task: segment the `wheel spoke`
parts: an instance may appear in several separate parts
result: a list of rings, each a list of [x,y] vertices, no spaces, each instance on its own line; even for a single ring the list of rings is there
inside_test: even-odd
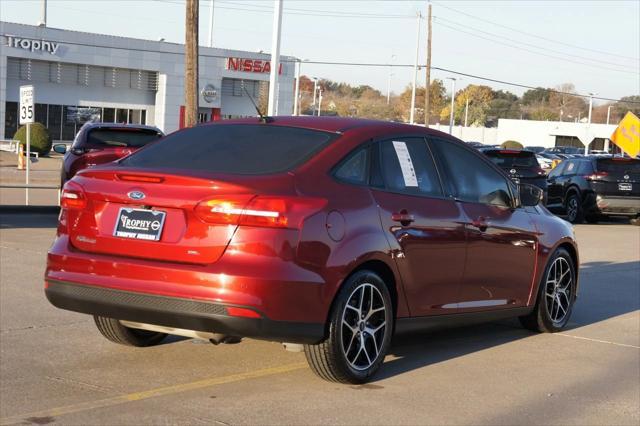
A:
[[[352,333],[353,334],[355,335],[356,331],[357,333],[357,328],[351,325],[345,320],[343,318],[343,325],[347,327]]]

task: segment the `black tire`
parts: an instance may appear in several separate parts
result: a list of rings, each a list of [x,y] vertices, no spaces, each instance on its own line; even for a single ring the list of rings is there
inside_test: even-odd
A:
[[[379,368],[383,361],[390,344],[394,323],[394,311],[388,287],[378,275],[370,271],[363,270],[357,272],[346,280],[335,299],[328,323],[328,338],[322,343],[315,345],[305,345],[305,355],[310,367],[319,377],[332,382],[359,384],[368,381]],[[373,360],[369,353],[375,354],[375,349],[379,349]]]
[[[576,295],[576,269],[572,258],[565,248],[558,248],[550,258],[539,285],[536,303],[533,311],[528,315],[519,318],[522,325],[526,328],[533,331],[550,333],[559,331],[565,327],[571,315]],[[558,267],[556,262],[564,264],[568,266],[568,270],[570,282],[566,286],[569,291],[569,295],[558,293],[559,301],[563,299],[568,303],[564,314],[562,318],[554,321],[553,312],[561,313],[560,308],[553,310],[553,303],[550,308],[549,299],[556,300],[550,297],[548,291],[553,288],[552,293],[556,296],[555,284],[550,284],[549,280],[551,276],[558,278]],[[560,287],[567,282],[561,280]],[[564,270],[560,269],[560,276]]]
[[[578,193],[574,192],[570,192],[567,196],[565,204],[565,208],[567,216],[567,220],[572,223],[577,224],[581,224],[584,220],[584,211],[582,205],[581,198]]]
[[[116,319],[94,316],[95,323],[98,329],[103,336],[112,342],[128,346],[143,347],[153,346],[159,344],[168,334],[157,332],[130,328],[123,325]]]

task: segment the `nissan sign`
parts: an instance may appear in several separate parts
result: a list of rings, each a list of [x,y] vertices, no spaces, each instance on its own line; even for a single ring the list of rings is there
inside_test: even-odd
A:
[[[227,70],[244,72],[263,73],[270,73],[271,69],[271,62],[267,60],[244,58],[227,58],[226,65]],[[279,64],[279,68],[278,73],[282,75],[282,64]]]
[[[217,98],[218,94],[217,90],[214,85],[208,84],[201,90],[201,94],[203,98],[207,103],[211,103]]]

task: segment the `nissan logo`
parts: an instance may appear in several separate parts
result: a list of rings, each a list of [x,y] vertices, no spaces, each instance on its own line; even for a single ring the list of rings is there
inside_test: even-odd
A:
[[[211,103],[217,98],[218,94],[217,90],[216,90],[215,86],[211,85],[212,84],[208,84],[201,90],[201,94],[206,103]]]
[[[139,191],[132,191],[127,194],[129,198],[130,198],[134,200],[141,200],[145,198],[145,194],[143,192]]]
[[[626,180],[627,180],[631,177],[629,175],[625,175],[622,177]]]
[[[515,174],[516,173],[516,169],[511,169],[510,172],[511,174]]]

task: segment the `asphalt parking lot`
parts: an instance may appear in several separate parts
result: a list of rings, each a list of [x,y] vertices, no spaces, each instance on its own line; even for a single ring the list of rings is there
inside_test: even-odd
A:
[[[99,335],[90,317],[52,308],[42,294],[46,252],[55,234],[56,215],[0,213],[0,424],[453,424],[640,424],[640,228],[619,222],[575,227],[581,252],[581,293],[568,328],[562,334],[540,335],[526,331],[513,321],[397,338],[379,375],[370,384],[359,386],[334,385],[316,378],[306,366],[303,354],[284,351],[279,344],[246,339],[238,345],[214,345],[176,337],[155,348],[133,349],[112,344]]]

